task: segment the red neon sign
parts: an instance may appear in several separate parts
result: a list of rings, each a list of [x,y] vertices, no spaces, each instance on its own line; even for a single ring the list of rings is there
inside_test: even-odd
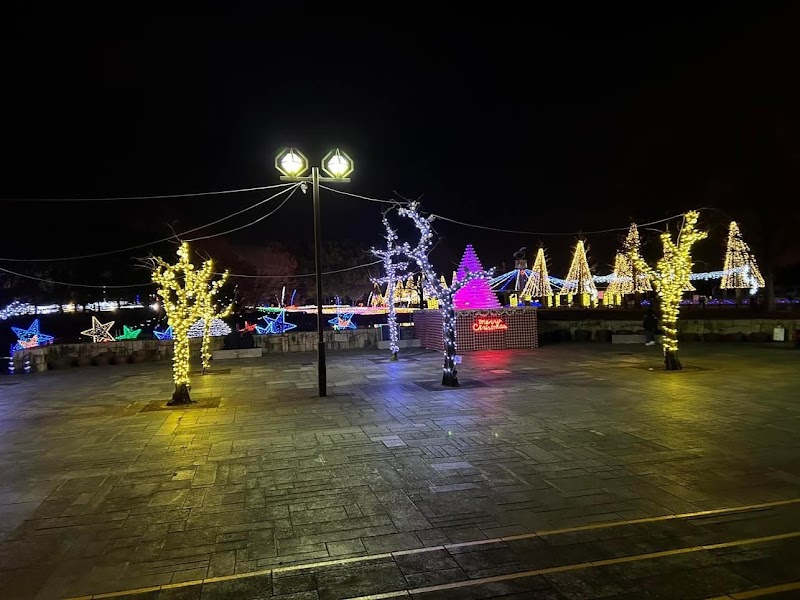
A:
[[[495,317],[477,317],[472,324],[472,328],[474,332],[491,332],[504,331],[508,329],[507,325],[501,318]]]

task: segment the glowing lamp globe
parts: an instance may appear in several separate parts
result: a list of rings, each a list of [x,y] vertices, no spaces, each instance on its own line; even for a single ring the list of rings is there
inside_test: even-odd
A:
[[[354,168],[352,159],[346,154],[337,149],[328,154],[322,161],[322,167],[326,174],[334,178],[339,179],[345,178],[352,173]]]
[[[276,158],[275,166],[278,171],[289,177],[300,176],[307,168],[308,161],[303,154],[292,148],[283,150]]]

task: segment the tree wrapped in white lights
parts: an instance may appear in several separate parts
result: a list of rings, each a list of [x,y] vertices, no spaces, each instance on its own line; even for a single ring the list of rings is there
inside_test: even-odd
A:
[[[763,287],[765,283],[754,256],[748,245],[743,239],[741,232],[737,223],[732,221],[729,227],[724,265],[724,273],[720,285],[721,289],[736,289],[749,288],[751,294],[755,294],[759,287]]]
[[[158,294],[161,298],[174,339],[173,364],[173,379],[176,387],[169,405],[187,404],[192,402],[189,393],[190,378],[189,373],[190,362],[189,329],[198,319],[203,318],[208,303],[206,296],[211,289],[217,289],[211,281],[214,273],[212,261],[205,261],[199,269],[190,261],[189,245],[185,241],[177,250],[178,259],[175,264],[170,264],[158,257],[152,259],[153,264],[152,281],[158,285]]]
[[[576,245],[575,250],[568,274],[560,291],[560,295],[584,294],[588,294],[593,297],[597,297],[597,290],[589,266],[583,241],[579,240]]]
[[[419,213],[417,202],[411,202],[405,207],[398,210],[399,214],[412,220],[420,233],[420,239],[417,245],[412,248],[408,243],[402,244],[402,252],[416,262],[425,278],[430,285],[438,302],[443,322],[444,359],[442,385],[452,387],[458,387],[456,361],[456,315],[453,298],[456,292],[474,279],[491,279],[492,271],[466,271],[460,281],[455,275],[449,288],[442,282],[429,263],[428,256],[432,246],[433,234],[431,226],[432,217],[426,218]]]
[[[546,258],[543,248],[539,248],[532,268],[531,273],[521,294],[523,298],[542,298],[552,296],[553,292],[548,275]]]
[[[386,302],[388,307],[387,318],[390,335],[390,360],[394,361],[398,359],[399,348],[398,344],[399,336],[397,325],[395,300],[396,290],[396,285],[400,284],[408,268],[408,263],[395,260],[402,255],[402,251],[397,245],[397,234],[391,227],[385,214],[382,221],[385,228],[386,250],[371,249],[372,254],[381,259],[385,273],[384,277],[372,279],[376,285],[387,284]]]
[[[699,213],[694,210],[684,214],[684,223],[679,233],[677,242],[673,242],[669,232],[661,233],[661,239],[663,250],[663,256],[657,263],[655,269],[648,266],[640,256],[632,252],[629,257],[640,272],[647,274],[652,281],[660,300],[661,321],[664,332],[661,340],[666,370],[681,370],[682,366],[677,355],[679,346],[677,324],[679,317],[680,302],[685,287],[690,278],[692,262],[691,249],[695,243],[707,237],[707,233],[696,229]]]

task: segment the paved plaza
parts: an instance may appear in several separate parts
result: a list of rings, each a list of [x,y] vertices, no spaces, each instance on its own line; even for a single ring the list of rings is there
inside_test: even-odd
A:
[[[663,372],[657,347],[564,344],[531,350],[466,353],[459,390],[440,388],[441,354],[409,350],[398,363],[387,361],[388,351],[329,353],[329,397],[317,398],[315,356],[304,353],[216,363],[210,376],[193,376],[194,408],[162,410],[172,391],[169,363],[92,367],[0,378],[0,599],[123,598],[132,600],[410,598],[674,599],[800,597],[800,411],[800,350],[768,345],[684,345],[684,372]]]

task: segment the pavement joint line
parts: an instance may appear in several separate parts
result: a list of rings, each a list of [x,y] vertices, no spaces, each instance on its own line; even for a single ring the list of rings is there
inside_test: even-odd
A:
[[[779,584],[772,586],[728,594],[734,600],[745,600],[784,592],[800,590],[800,581],[796,581],[788,583]]]
[[[800,537],[800,530],[783,534],[746,539],[729,542],[688,547],[595,561],[539,569],[477,579],[472,579],[444,584],[348,598],[347,600],[380,600],[392,598],[406,597],[441,591],[447,591],[456,589],[554,573],[571,571],[678,555],[735,546],[762,543]],[[730,596],[736,600],[744,600],[776,592],[772,591],[748,596],[744,591]],[[800,583],[795,587],[788,587],[786,591],[800,589]],[[778,586],[774,586],[777,591],[781,591]]]
[[[390,558],[407,554],[414,554],[476,546],[576,532],[627,525],[739,512],[763,509],[800,503],[800,498],[763,503],[685,513],[593,524],[553,530],[547,530],[517,535],[426,547],[415,549],[329,560],[278,567],[175,583],[89,595],[70,597],[65,600],[99,600],[109,598],[115,598],[157,590],[191,586],[280,573],[312,569]],[[714,545],[713,547],[727,547],[724,545]],[[613,559],[624,563],[623,559]],[[395,595],[386,598],[400,597]]]

